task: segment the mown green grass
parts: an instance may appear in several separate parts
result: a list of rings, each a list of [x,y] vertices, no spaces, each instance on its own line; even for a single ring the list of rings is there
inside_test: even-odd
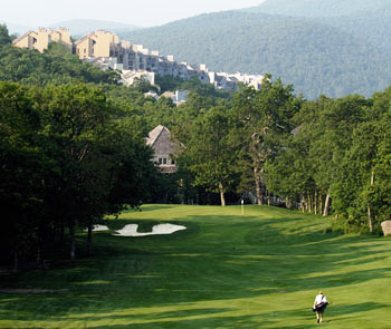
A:
[[[115,237],[107,233],[95,233],[95,257],[80,260],[73,266],[20,274],[16,278],[2,277],[1,288],[32,289],[29,293],[17,291],[0,294],[0,328],[54,328],[153,329],[157,328],[184,329],[245,329],[268,328],[301,329],[317,327],[311,308],[314,297],[319,289],[324,290],[330,301],[322,328],[391,328],[391,275],[390,240],[386,238],[326,233],[331,220],[275,208],[249,206],[241,207],[214,207],[146,205],[141,212],[130,211],[109,222],[110,229],[118,229],[129,223],[142,223],[144,231],[154,224],[167,222],[185,225],[188,229],[169,236],[154,236],[135,238]]]

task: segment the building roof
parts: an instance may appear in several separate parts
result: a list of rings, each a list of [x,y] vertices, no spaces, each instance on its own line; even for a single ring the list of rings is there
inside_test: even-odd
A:
[[[27,32],[15,39],[14,39],[12,43],[15,44],[20,41],[26,37],[27,37],[31,34],[33,33],[37,34],[36,33],[35,31],[29,31]]]
[[[91,38],[93,35],[93,33],[90,33],[86,35],[79,39],[80,40],[75,41],[76,46],[77,45],[84,41],[85,40]]]
[[[162,133],[163,131],[167,131],[170,135],[170,131],[165,127],[161,125],[156,126],[153,130],[149,132],[149,135],[146,141],[146,144],[152,146],[154,145],[156,141]]]

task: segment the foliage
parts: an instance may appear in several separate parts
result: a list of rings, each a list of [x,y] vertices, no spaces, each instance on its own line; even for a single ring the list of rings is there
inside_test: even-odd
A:
[[[337,218],[347,223],[346,230],[359,230],[380,231],[380,221],[389,219],[389,201],[387,197],[390,188],[389,147],[390,116],[389,97],[389,89],[382,93],[377,93],[371,101],[359,96],[349,96],[339,99],[320,98],[314,102],[306,102],[296,116],[297,130],[288,141],[283,152],[268,164],[269,180],[270,187],[275,193],[301,202],[301,206],[307,211],[328,214],[331,199],[333,212]]]
[[[242,184],[242,190],[248,190],[249,186],[247,184],[251,181],[256,193],[257,203],[262,204],[265,198],[265,169],[266,163],[275,157],[280,153],[283,145],[283,139],[288,136],[292,128],[291,120],[295,112],[299,109],[300,103],[293,93],[293,87],[289,85],[286,86],[282,84],[281,80],[272,81],[272,77],[268,75],[264,78],[262,89],[258,92],[249,88],[243,88],[240,92],[235,95],[233,102],[233,123],[234,127],[231,134],[232,142],[239,150],[239,161],[241,168]]]
[[[44,173],[48,168],[50,161],[36,144],[46,142],[34,133],[40,126],[40,120],[38,112],[34,107],[27,90],[19,85],[0,83],[0,159],[1,169],[0,192],[0,203],[3,213],[1,222],[2,228],[0,235],[1,247],[7,246],[9,254],[18,264],[18,253],[30,253],[31,246],[29,242],[37,237],[39,227],[36,222],[43,215],[41,211],[44,195],[42,180]]]
[[[373,0],[370,2],[364,0],[296,0],[293,2],[289,0],[268,0],[256,7],[249,9],[249,11],[293,16],[306,17],[348,16],[354,14],[367,12],[373,10],[384,10],[384,8],[391,8],[390,3],[386,0]]]
[[[105,83],[116,84],[119,78],[116,72],[112,71],[103,71],[89,63],[83,62],[74,55],[70,54],[68,49],[61,45],[53,44],[44,54],[40,54],[37,50],[33,50],[16,48],[8,46],[0,47],[0,81],[11,81],[18,82],[30,85],[39,85],[43,86],[50,83],[61,84],[84,82],[97,83]]]
[[[367,227],[369,224],[369,229],[373,230],[373,225],[378,231],[381,221],[390,219],[390,200],[389,198],[391,186],[390,156],[391,152],[390,137],[391,125],[390,108],[390,89],[383,94],[375,94],[373,107],[367,110],[365,114],[365,120],[357,125],[352,134],[352,146],[346,153],[341,165],[342,169],[341,176],[337,185],[335,194],[337,201],[335,205],[335,209],[346,217],[350,223],[356,226]]]
[[[8,45],[12,44],[11,43],[12,39],[9,34],[7,26],[3,24],[0,24],[0,47]]]
[[[129,117],[118,122],[118,112],[109,107],[104,93],[100,88],[83,84],[61,85],[50,85],[44,88],[28,87],[13,83],[0,83],[0,155],[2,174],[0,189],[0,201],[5,217],[5,235],[1,243],[10,256],[13,253],[17,267],[19,259],[30,259],[34,256],[39,263],[48,249],[60,240],[69,239],[71,259],[75,257],[75,234],[78,227],[90,227],[105,214],[119,212],[124,205],[138,206],[148,197],[149,187],[155,176],[155,169],[150,161],[151,151],[145,144],[142,136],[133,125]]]
[[[167,91],[171,91],[179,89],[184,80],[177,78],[176,78],[169,76],[165,76],[157,75],[155,79],[155,83],[160,87],[162,93],[166,92]]]
[[[204,186],[209,190],[213,192],[219,192],[221,196],[221,205],[225,206],[225,193],[232,189],[237,170],[235,159],[235,152],[230,148],[228,136],[229,126],[229,117],[225,108],[221,107],[214,107],[204,114],[199,116],[195,121],[192,127],[192,134],[185,151],[185,156],[190,158],[190,163],[189,167],[194,176],[194,184],[200,186]]]

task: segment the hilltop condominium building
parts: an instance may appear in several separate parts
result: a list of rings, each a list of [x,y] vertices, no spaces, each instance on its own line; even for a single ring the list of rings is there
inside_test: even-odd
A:
[[[125,85],[131,85],[137,79],[144,78],[153,84],[155,79],[155,74],[161,76],[169,76],[186,80],[197,78],[203,83],[212,84],[218,89],[230,90],[232,91],[237,89],[239,83],[251,86],[258,90],[261,88],[263,77],[262,75],[251,75],[238,73],[232,74],[224,72],[210,72],[204,63],[196,67],[184,62],[176,62],[173,55],[165,56],[160,56],[159,51],[151,51],[140,45],[121,40],[117,35],[111,32],[103,30],[97,30],[86,35],[73,43],[69,32],[66,28],[52,29],[40,28],[36,31],[30,31],[15,40],[12,44],[16,47],[34,49],[42,52],[48,48],[51,42],[59,42],[70,48],[80,59],[89,61],[98,65],[103,69],[113,69],[120,70],[122,74],[122,80]]]
[[[36,31],[29,31],[24,34],[13,41],[13,47],[35,49],[41,52],[48,49],[50,42],[55,42],[60,43],[72,49],[73,44],[72,43],[69,30],[65,28],[51,29],[44,28],[40,28]]]

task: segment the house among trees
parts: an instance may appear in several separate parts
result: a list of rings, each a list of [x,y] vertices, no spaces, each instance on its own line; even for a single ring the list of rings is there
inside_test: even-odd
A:
[[[154,151],[154,155],[153,160],[154,164],[158,167],[161,173],[168,174],[176,173],[177,169],[175,159],[175,155],[179,152],[180,144],[173,139],[169,130],[169,129],[161,125],[159,125],[149,132],[149,135],[146,141],[146,144],[152,147]]]

